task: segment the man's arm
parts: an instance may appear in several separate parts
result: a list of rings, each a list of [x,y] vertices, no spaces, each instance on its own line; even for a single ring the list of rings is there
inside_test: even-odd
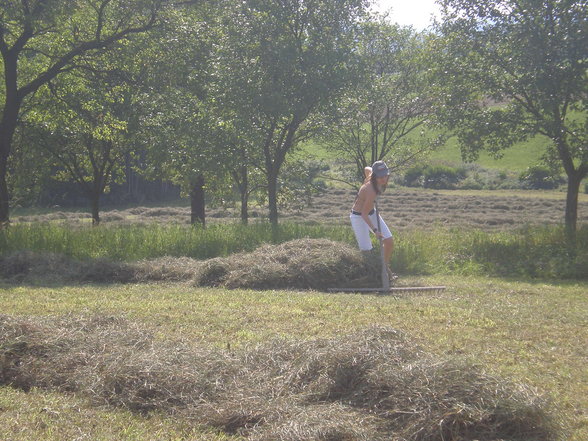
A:
[[[367,165],[364,169],[364,175],[366,179],[370,177],[372,172],[372,168],[368,166]]]

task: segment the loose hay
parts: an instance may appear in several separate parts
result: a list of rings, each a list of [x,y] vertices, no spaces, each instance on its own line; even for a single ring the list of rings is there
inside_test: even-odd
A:
[[[278,245],[263,245],[252,252],[235,254],[225,258],[217,258],[201,261],[189,258],[164,257],[132,263],[114,262],[104,259],[78,261],[58,254],[20,251],[0,259],[0,277],[17,282],[33,282],[37,281],[66,282],[128,283],[158,281],[190,282],[198,286],[219,286],[229,288],[274,289],[311,289],[324,290],[342,287],[377,287],[380,283],[379,256],[377,252],[363,253],[347,244],[323,239],[298,239]]]
[[[56,319],[22,318],[0,315],[0,384],[25,389],[39,387],[80,393],[100,404],[106,403],[139,412],[160,411],[259,441],[348,440],[445,440],[555,440],[557,426],[544,401],[530,388],[490,376],[463,362],[437,358],[424,352],[402,333],[386,327],[374,327],[347,336],[309,341],[277,340],[233,353],[224,350],[197,347],[184,343],[159,341],[143,328],[120,317],[65,317]]]
[[[379,256],[376,252],[364,253],[346,244],[324,239],[298,239],[278,245],[264,245],[252,252],[236,254],[226,258],[217,258],[206,262],[200,269],[194,280],[194,285],[219,286],[230,288],[275,289],[293,288],[325,290],[329,288],[346,287],[375,287],[380,285],[380,269]]]

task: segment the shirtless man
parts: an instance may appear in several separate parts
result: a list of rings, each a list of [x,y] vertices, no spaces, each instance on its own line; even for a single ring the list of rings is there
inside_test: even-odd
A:
[[[351,222],[360,250],[364,251],[368,251],[372,249],[372,245],[370,237],[370,229],[378,238],[383,240],[384,256],[389,276],[395,278],[389,267],[390,260],[393,250],[393,239],[392,234],[380,215],[379,222],[380,229],[379,230],[374,206],[376,197],[384,190],[388,182],[390,173],[386,164],[382,161],[377,161],[370,167],[365,167],[364,172],[366,177],[364,183],[360,189],[353,205],[350,217]]]

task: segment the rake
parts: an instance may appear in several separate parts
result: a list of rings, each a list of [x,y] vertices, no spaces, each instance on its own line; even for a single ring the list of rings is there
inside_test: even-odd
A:
[[[327,292],[355,292],[359,293],[366,292],[371,292],[383,294],[406,294],[433,293],[439,293],[445,290],[446,286],[430,286],[426,287],[422,286],[402,287],[394,287],[390,285],[390,280],[387,271],[387,265],[385,261],[385,256],[382,236],[378,237],[380,249],[381,269],[381,278],[382,288],[329,288]],[[375,210],[378,232],[381,232],[380,223],[380,217],[376,198],[375,205]]]

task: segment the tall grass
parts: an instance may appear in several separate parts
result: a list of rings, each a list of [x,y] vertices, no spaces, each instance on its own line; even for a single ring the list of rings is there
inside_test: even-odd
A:
[[[584,225],[578,230],[576,243],[571,245],[567,239],[565,229],[557,226],[527,227],[517,230],[490,232],[477,230],[441,229],[431,232],[414,231],[403,234],[398,238],[392,264],[398,271],[413,274],[450,274],[473,275],[512,276],[531,278],[569,278],[588,279],[588,225]]]
[[[199,259],[204,259],[227,255],[242,251],[250,251],[264,243],[279,243],[298,238],[329,238],[347,243],[354,238],[350,229],[321,225],[309,225],[293,223],[287,223],[274,227],[266,223],[255,224],[247,226],[236,223],[232,224],[214,225],[207,228],[173,225],[144,225],[110,226],[71,228],[65,225],[53,224],[18,224],[4,230],[0,230],[0,255],[22,250],[53,252],[80,259],[97,258],[106,258],[118,261],[129,261],[166,256],[183,256]]]
[[[265,223],[246,226],[239,224],[214,225],[205,229],[175,225],[156,225],[73,228],[56,224],[19,224],[0,231],[0,256],[23,250],[58,253],[78,259],[105,258],[116,261],[131,261],[166,256],[185,256],[197,259],[204,259],[252,250],[264,243],[281,243],[298,238],[326,238],[351,244],[356,244],[351,227],[340,225],[285,223],[275,228]],[[432,231],[414,230],[396,234],[392,267],[398,272],[406,274],[450,274],[516,276],[544,278],[571,278],[588,279],[588,224],[579,228],[576,246],[569,246],[564,228],[555,226],[531,227],[513,231],[487,232],[478,230],[448,229],[440,228]]]

